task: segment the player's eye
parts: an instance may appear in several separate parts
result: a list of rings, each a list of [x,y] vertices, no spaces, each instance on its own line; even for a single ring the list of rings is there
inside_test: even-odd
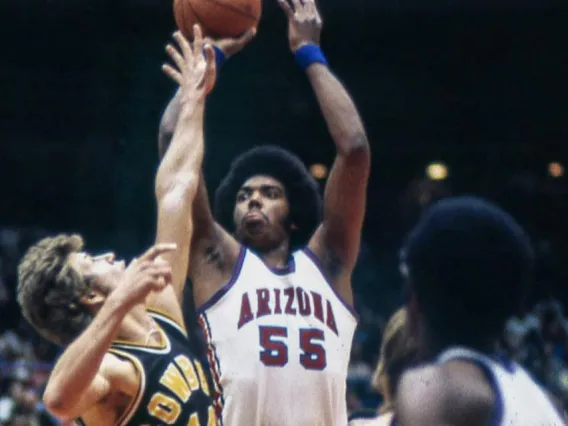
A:
[[[279,193],[278,189],[274,188],[267,188],[265,191],[265,196],[268,198],[273,199],[278,198],[279,194]]]
[[[237,202],[241,202],[245,201],[248,197],[248,194],[244,191],[242,191],[237,194]]]

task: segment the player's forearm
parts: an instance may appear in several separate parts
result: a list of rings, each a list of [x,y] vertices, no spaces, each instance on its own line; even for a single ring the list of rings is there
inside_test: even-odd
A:
[[[203,129],[204,107],[203,102],[195,102],[182,105],[174,134],[170,145],[160,165],[156,179],[156,195],[160,198],[175,188],[190,186],[196,190],[199,179],[204,152]]]
[[[308,68],[306,72],[314,91],[331,135],[336,145],[338,153],[346,155],[354,151],[364,150],[368,150],[369,146],[364,127],[360,116],[352,100],[344,87],[326,65],[315,63]]]
[[[192,211],[192,215],[195,225],[194,240],[205,238],[211,235],[214,223],[204,178],[202,170],[199,179],[199,185],[197,189],[197,194],[194,200]],[[158,139],[158,146],[160,158],[163,158],[169,147],[172,140],[181,110],[181,92],[178,90],[167,106],[161,121]]]
[[[59,359],[52,372],[45,391],[44,398],[46,405],[57,407],[64,403],[66,407],[73,407],[81,398],[94,379],[100,368],[103,359],[112,341],[116,336],[120,325],[126,313],[123,308],[109,299],[103,306],[86,330],[67,348]]]
[[[159,156],[161,160],[164,157],[171,142],[176,128],[181,108],[181,92],[179,88],[176,93],[167,106],[162,116],[159,127],[158,146]]]

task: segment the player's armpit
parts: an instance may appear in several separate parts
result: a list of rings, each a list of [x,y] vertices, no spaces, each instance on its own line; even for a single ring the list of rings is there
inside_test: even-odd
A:
[[[191,244],[191,252],[187,276],[192,282],[192,293],[195,304],[197,307],[201,306],[217,293],[222,286],[230,279],[236,264],[241,248],[239,244],[232,235],[215,222],[213,223],[212,232],[195,237],[197,233],[198,222],[195,222],[195,226],[194,237]]]
[[[108,378],[98,373],[94,378],[91,383],[83,393],[80,399],[72,405],[68,404],[65,395],[57,396],[57,394],[46,391],[43,397],[43,401],[46,408],[52,415],[62,420],[71,420],[78,418],[104,398],[108,396],[112,387]]]

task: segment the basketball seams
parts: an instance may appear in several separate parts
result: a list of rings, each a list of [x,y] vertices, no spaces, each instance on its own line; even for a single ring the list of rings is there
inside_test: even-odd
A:
[[[211,27],[204,23],[201,17],[197,11],[195,9],[191,3],[191,1],[186,1],[186,7],[189,7],[194,15],[197,21],[196,23],[202,28],[204,33],[206,36],[216,38],[218,35],[217,31],[214,31]],[[184,17],[185,22],[187,22],[186,18]]]
[[[254,15],[236,7],[230,3],[227,3],[220,0],[205,0],[212,3],[217,3],[218,5],[231,10],[240,15],[244,17],[250,18],[256,21],[260,19],[260,17],[254,16]],[[195,11],[195,8],[192,9]]]

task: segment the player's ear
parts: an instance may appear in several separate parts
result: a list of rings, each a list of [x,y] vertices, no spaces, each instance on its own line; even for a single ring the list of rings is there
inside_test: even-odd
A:
[[[90,310],[98,310],[103,304],[106,297],[100,292],[94,289],[90,289],[87,294],[80,298],[80,303],[85,306]]]

